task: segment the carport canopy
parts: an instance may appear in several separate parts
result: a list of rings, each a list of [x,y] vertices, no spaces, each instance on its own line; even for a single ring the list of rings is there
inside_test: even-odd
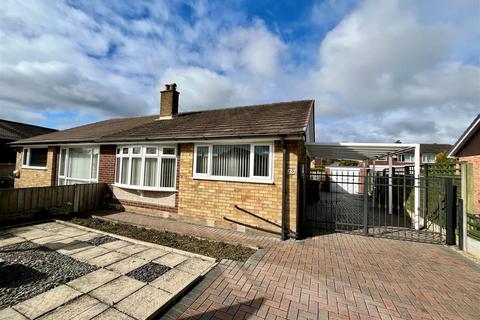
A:
[[[311,159],[322,158],[349,160],[373,160],[382,158],[391,155],[414,151],[419,148],[419,144],[387,143],[306,143],[307,153]]]

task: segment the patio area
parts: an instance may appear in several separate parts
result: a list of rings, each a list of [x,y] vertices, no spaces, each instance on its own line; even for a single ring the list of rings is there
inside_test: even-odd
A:
[[[0,235],[0,253],[2,278],[0,288],[0,319],[70,319],[74,318],[89,319],[149,319],[163,310],[174,299],[192,286],[216,264],[215,259],[150,243],[110,234],[67,223],[53,222],[3,230]]]

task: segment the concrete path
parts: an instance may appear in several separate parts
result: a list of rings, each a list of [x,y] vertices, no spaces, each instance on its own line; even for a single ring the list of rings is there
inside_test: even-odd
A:
[[[53,222],[5,230],[14,236],[0,241],[0,247],[24,241],[31,241],[99,268],[92,272],[19,303],[11,307],[0,310],[0,319],[148,319],[157,314],[169,303],[211,269],[216,264],[214,259],[115,235],[107,235],[102,232],[70,224]]]
[[[163,230],[178,231],[202,237],[263,247],[246,263],[223,261],[215,268],[188,294],[168,312],[164,315],[165,319],[390,319],[480,319],[480,267],[445,246],[336,233],[320,236],[303,241],[290,241],[282,242],[233,232],[171,221],[129,213],[108,215],[109,219],[142,225]]]

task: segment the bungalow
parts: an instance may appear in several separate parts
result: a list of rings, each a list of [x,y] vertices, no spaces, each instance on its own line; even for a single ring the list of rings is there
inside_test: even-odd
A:
[[[13,144],[17,149],[17,168],[20,172],[15,181],[15,188],[100,182],[109,184],[108,203],[110,207],[156,216],[199,224],[242,231],[267,232],[297,235],[301,202],[298,174],[308,162],[304,143],[314,141],[314,100],[306,100],[191,112],[179,113],[179,94],[175,84],[169,84],[160,94],[160,115],[112,119],[18,141]],[[44,166],[31,165],[32,156],[45,153],[47,160]]]

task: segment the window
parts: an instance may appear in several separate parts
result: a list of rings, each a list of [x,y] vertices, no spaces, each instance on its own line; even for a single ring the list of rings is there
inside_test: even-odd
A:
[[[199,178],[216,180],[239,181],[264,182],[269,183],[273,182],[272,172],[273,150],[273,144],[260,143],[256,144],[221,144],[195,145],[194,164],[194,178]]]
[[[422,155],[422,162],[425,163],[434,163],[436,159],[436,154],[432,153],[427,153]]]
[[[99,149],[96,147],[77,147],[73,148],[61,148],[59,161],[58,182],[59,185],[67,185],[97,182],[98,177]]]
[[[116,158],[116,185],[123,187],[148,190],[171,191],[175,190],[176,178],[176,148],[170,146],[166,147],[160,146],[131,146],[127,147],[122,147],[117,149]]]
[[[406,162],[414,162],[414,154],[412,153],[404,153],[406,154],[401,154],[397,157],[399,157],[399,161]]]
[[[23,153],[22,165],[23,167],[32,168],[41,168],[43,169],[47,167],[47,159],[48,149],[46,148],[24,148]]]

